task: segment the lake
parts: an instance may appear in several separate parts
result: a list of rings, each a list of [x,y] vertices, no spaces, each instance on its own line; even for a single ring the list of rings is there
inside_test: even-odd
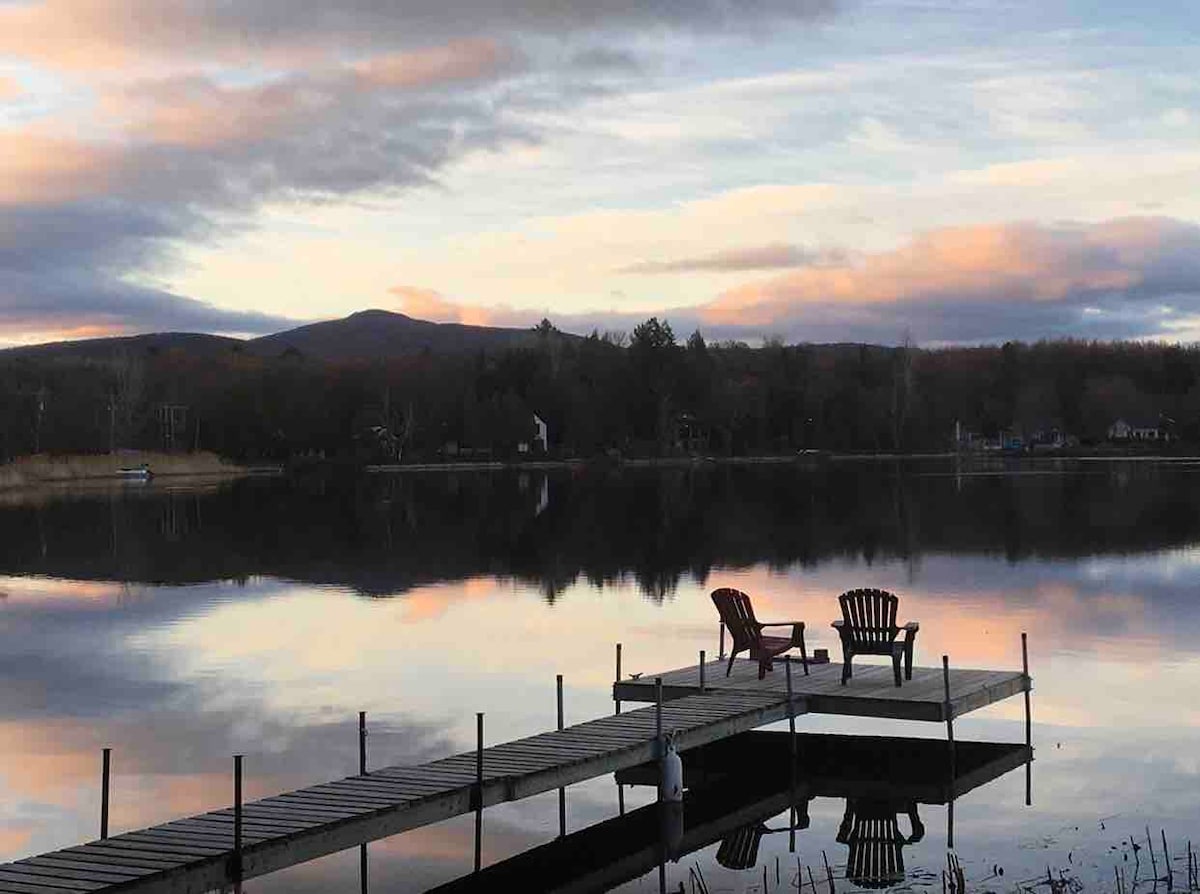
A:
[[[1186,887],[1186,842],[1200,839],[1200,463],[1185,461],[891,462],[847,460],[791,465],[249,479],[214,487],[132,484],[0,501],[0,862],[82,842],[98,834],[100,749],[113,748],[112,830],[123,831],[230,804],[231,754],[244,753],[249,798],[356,773],[358,711],[368,712],[370,765],[423,762],[474,747],[475,711],[485,712],[488,743],[534,734],[555,724],[555,675],[564,674],[567,724],[611,713],[615,644],[621,642],[626,674],[678,668],[719,647],[710,590],[728,585],[750,592],[760,618],[806,620],[809,648],[827,648],[838,662],[836,594],[855,587],[883,587],[900,595],[900,620],[920,620],[916,663],[1020,670],[1020,632],[1028,631],[1033,694],[1032,806],[1026,806],[1024,769],[1000,775],[954,802],[954,844],[970,888],[1009,891],[1062,879],[1095,890],[1115,891],[1114,866],[1149,890],[1149,829],[1162,875],[1164,832],[1178,887]],[[836,841],[847,799],[830,796],[811,799],[792,855],[787,834],[765,834],[749,868],[728,868],[716,842],[666,865],[667,886],[690,890],[701,872],[710,891],[755,891],[795,888],[796,854],[824,887],[823,852],[844,891],[848,847]],[[370,845],[371,890],[407,894],[447,883],[472,871],[475,820],[465,816]],[[551,793],[485,811],[483,863],[493,865],[557,838],[559,800]],[[946,860],[948,806],[924,803],[917,807],[925,833],[902,851],[909,887],[939,891]],[[248,892],[358,890],[357,849],[246,883]],[[1023,703],[1015,697],[955,721],[957,739],[1001,743],[1024,741]],[[809,715],[797,721],[803,732],[945,738],[942,725]],[[567,790],[569,833],[618,816],[617,786],[610,775]],[[630,813],[654,802],[653,788],[625,787],[621,794]],[[656,868],[622,883],[618,890],[659,891]],[[789,825],[786,810],[767,825]]]

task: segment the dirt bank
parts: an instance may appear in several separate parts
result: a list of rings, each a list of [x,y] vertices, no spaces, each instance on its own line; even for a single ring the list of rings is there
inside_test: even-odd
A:
[[[121,469],[147,467],[155,477],[168,476],[235,476],[244,472],[242,468],[226,461],[214,454],[205,452],[175,454],[135,451],[123,451],[116,454],[52,456],[44,454],[20,458],[0,467],[0,490],[32,487],[78,481],[118,478]]]

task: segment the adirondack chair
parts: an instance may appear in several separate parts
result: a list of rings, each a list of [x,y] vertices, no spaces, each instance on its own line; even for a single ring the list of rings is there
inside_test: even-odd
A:
[[[732,588],[719,588],[712,592],[711,597],[718,610],[722,622],[730,631],[733,642],[726,674],[730,674],[736,654],[748,650],[750,659],[759,661],[758,679],[763,679],[766,671],[772,669],[774,657],[794,647],[799,647],[805,675],[809,673],[807,655],[804,638],[805,623],[799,621],[772,623],[756,621],[748,594]],[[792,627],[791,637],[764,636],[762,632],[765,627]]]
[[[841,681],[844,686],[852,675],[851,663],[854,656],[864,654],[892,656],[895,686],[901,686],[900,661],[904,657],[905,678],[911,680],[914,642],[920,625],[916,622],[910,622],[901,627],[896,624],[898,597],[891,593],[875,589],[856,589],[845,592],[838,598],[844,619],[831,624],[840,634],[844,659]],[[901,630],[905,633],[903,642],[895,642]]]
[[[906,879],[902,847],[922,840],[925,830],[917,812],[916,802],[897,803],[885,800],[865,799],[848,799],[844,815],[836,839],[838,843],[848,845],[849,852],[846,864],[845,878],[860,888],[884,888],[901,884]],[[906,838],[900,831],[898,817],[901,812],[907,813],[912,831]]]

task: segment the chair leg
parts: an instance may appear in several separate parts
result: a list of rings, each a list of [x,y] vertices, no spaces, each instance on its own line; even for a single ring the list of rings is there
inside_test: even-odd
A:
[[[727,678],[731,672],[736,654],[737,653],[731,650],[729,661],[727,667],[726,674]]]
[[[915,638],[907,637],[905,644],[905,653],[904,657],[905,665],[905,677],[908,681],[912,679],[913,655],[914,650]]]
[[[799,639],[799,644],[804,675],[809,676],[809,670],[807,653],[803,631],[801,631]]]
[[[899,653],[893,650],[892,661],[893,659],[894,683],[896,687],[901,687],[902,683],[901,678],[901,670],[900,665],[901,657]]]
[[[842,685],[846,685],[847,681],[852,677],[851,663],[852,655],[849,653],[845,653],[841,681]]]

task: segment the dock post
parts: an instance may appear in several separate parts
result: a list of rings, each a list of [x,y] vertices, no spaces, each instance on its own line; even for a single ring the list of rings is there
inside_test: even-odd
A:
[[[483,791],[483,760],[484,738],[484,713],[478,712],[477,716],[476,784],[475,799],[476,814],[474,848],[474,870],[477,874],[481,868]]]
[[[659,741],[659,746],[661,751],[661,742],[663,731],[662,717],[663,697],[663,684],[662,677],[655,677],[656,724],[656,735]]]
[[[619,684],[622,677],[622,643],[616,643],[616,672],[615,683]],[[621,701],[616,697],[614,692],[615,710],[616,715],[621,713]]]
[[[557,731],[562,731],[564,727],[563,677],[562,673],[556,676],[557,696]],[[565,788],[561,786],[558,790],[559,822],[559,837],[566,837],[566,817]]]
[[[791,663],[791,656],[784,656],[787,688],[787,704],[789,719],[789,750],[790,754],[789,769],[789,853],[795,853],[796,825],[796,755],[797,745],[795,725]]]
[[[952,707],[949,662],[947,655],[943,655],[944,704],[943,709],[945,717],[951,762],[953,768],[955,752],[953,725],[953,711]]]
[[[360,883],[360,890],[361,894],[368,894],[369,889],[368,876],[368,855],[367,846],[365,843],[360,845],[359,853]]]
[[[232,874],[236,889],[240,891],[243,871],[242,860],[242,840],[243,834],[242,803],[243,755],[234,755],[234,840],[232,860]]]
[[[111,756],[111,748],[105,747],[102,752],[102,774],[101,797],[100,826],[100,839],[108,838],[109,818],[109,804]]]
[[[1031,746],[1031,720],[1030,687],[1029,668],[1027,644],[1027,633],[1023,631],[1021,635],[1022,651],[1024,694],[1025,718],[1025,743],[1027,747]]]
[[[1025,743],[1029,753],[1029,758],[1026,763],[1026,806],[1032,806],[1032,786],[1031,773],[1032,751],[1031,700],[1030,692],[1031,682],[1029,675],[1029,667],[1027,641],[1027,633],[1023,631],[1021,635],[1024,685],[1025,731]]]
[[[360,711],[358,717],[359,764],[359,776],[367,776],[366,736],[367,738],[366,717],[366,711]]]
[[[789,750],[793,766],[796,758],[796,736],[791,661],[791,656],[784,656],[786,676],[787,696],[787,706],[789,726]]]
[[[705,650],[700,650],[699,655],[699,686],[702,694],[706,690],[705,681],[705,664],[706,654]]]
[[[623,786],[620,782],[617,785],[619,816],[625,816],[625,803]]]
[[[953,729],[953,715],[951,695],[949,660],[947,655],[943,655],[944,704],[943,708],[946,720],[950,773],[951,781],[956,777],[956,753]],[[947,815],[947,847],[952,850],[954,846],[953,829],[954,805],[952,796],[948,802]]]
[[[719,624],[720,633],[719,634],[719,660],[724,660],[725,656],[725,625],[722,620]]]

